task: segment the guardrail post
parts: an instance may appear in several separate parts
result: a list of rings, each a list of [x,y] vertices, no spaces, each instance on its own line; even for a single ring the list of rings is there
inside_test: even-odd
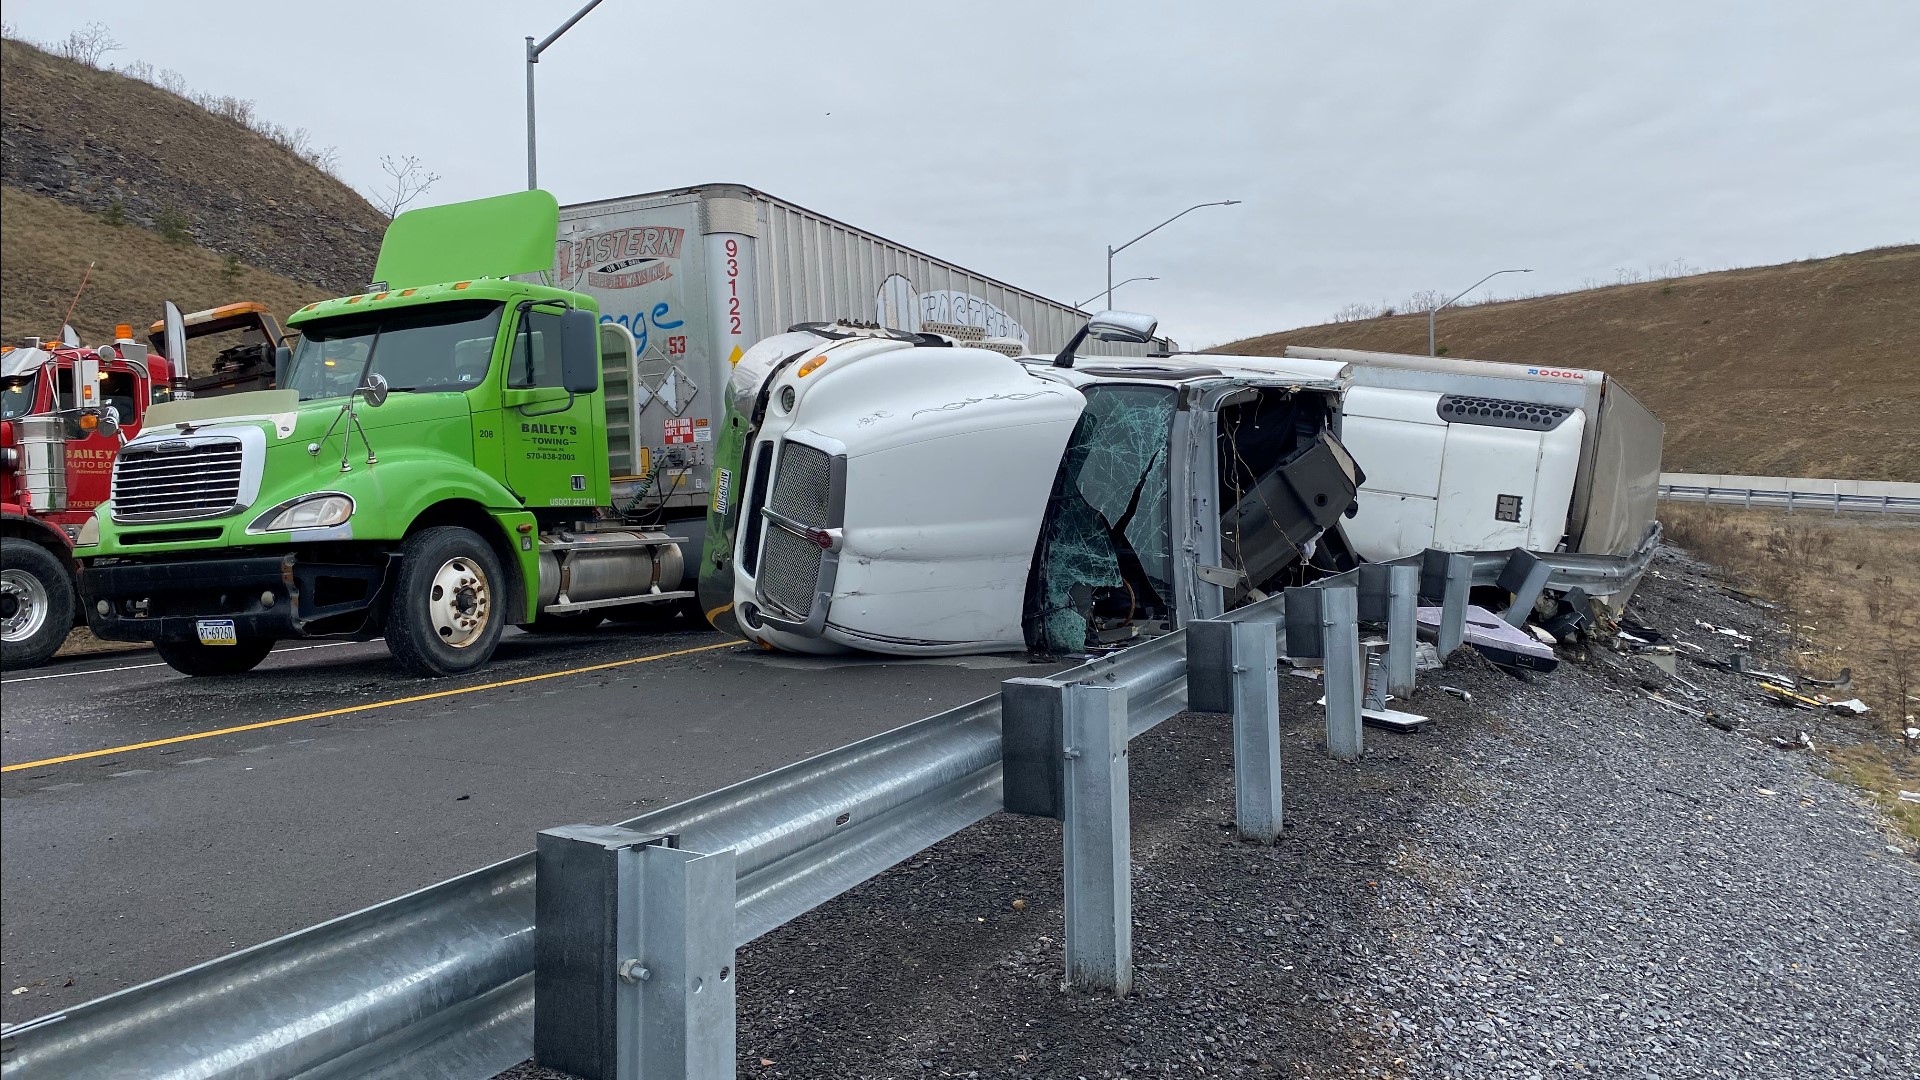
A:
[[[1234,623],[1226,620],[1197,620],[1187,624],[1187,702],[1189,710],[1196,712],[1219,713],[1234,711],[1234,677],[1239,661],[1235,654]],[[1270,638],[1274,634],[1271,624],[1255,624],[1267,627]]]
[[[1552,567],[1533,553],[1522,549],[1514,549],[1500,574],[1497,583],[1500,588],[1512,594],[1514,598],[1502,618],[1513,627],[1523,627],[1532,613],[1534,604],[1551,576]]]
[[[616,975],[621,985],[619,1080],[731,1080],[736,1070],[735,953],[735,857],[732,850],[709,854],[658,846],[637,849],[638,903],[621,907],[620,937],[623,945],[631,938],[637,947],[616,962]]]
[[[1066,982],[1071,986],[1126,995],[1131,989],[1131,900],[1128,771],[1128,694],[1123,687],[1074,684],[1063,688],[1064,813],[1063,842]]]
[[[592,1080],[703,1080],[733,1076],[735,1044],[734,983],[734,853],[703,854],[670,847],[672,839],[614,827],[575,825],[541,832],[536,849],[534,1047],[536,1063]]]
[[[1389,574],[1387,692],[1403,699],[1411,695],[1416,686],[1416,669],[1417,615],[1420,568],[1412,565],[1393,565]]]
[[[1321,637],[1327,724],[1328,751],[1339,760],[1357,760],[1364,751],[1361,703],[1363,673],[1358,638],[1356,593],[1353,588],[1321,589]]]
[[[1465,617],[1471,594],[1473,571],[1473,561],[1470,556],[1456,553],[1448,555],[1445,590],[1442,601],[1441,621],[1438,636],[1438,648],[1443,657],[1450,655],[1464,644]]]
[[[1278,647],[1273,626],[1263,623],[1234,623],[1230,625],[1231,653],[1231,706],[1233,718],[1236,823],[1241,838],[1271,845],[1278,838],[1283,824],[1281,755],[1277,677]],[[1190,663],[1193,625],[1189,626]]]

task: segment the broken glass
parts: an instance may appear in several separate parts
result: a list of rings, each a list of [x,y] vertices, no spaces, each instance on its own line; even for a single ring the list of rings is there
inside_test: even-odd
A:
[[[1177,391],[1162,386],[1118,385],[1084,387],[1087,403],[1063,457],[1042,533],[1028,605],[1027,634],[1031,648],[1051,653],[1083,651],[1098,622],[1167,617],[1172,588],[1170,435]]]

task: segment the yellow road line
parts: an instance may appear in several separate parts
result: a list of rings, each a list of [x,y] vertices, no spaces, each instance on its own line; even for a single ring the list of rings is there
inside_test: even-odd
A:
[[[11,772],[261,729],[506,687],[728,648],[741,644],[735,640],[721,643],[690,648],[485,684],[436,692],[201,732],[15,764],[0,765],[0,772]]]

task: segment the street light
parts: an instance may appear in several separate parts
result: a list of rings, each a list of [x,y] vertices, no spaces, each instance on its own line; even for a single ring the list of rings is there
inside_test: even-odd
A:
[[[1137,281],[1154,281],[1161,280],[1156,276],[1137,276],[1122,281],[1116,284],[1111,284],[1106,291],[1109,308],[1111,304],[1111,291],[1130,283]],[[1094,300],[1100,298],[1101,293],[1097,293],[1085,300],[1073,306],[1077,308],[1083,308]]]
[[[1429,311],[1429,356],[1436,356],[1435,319],[1438,311],[1448,307],[1492,278],[1506,273],[1530,273],[1532,269],[1508,269],[1497,271],[1488,275],[1451,299]]]
[[[1109,246],[1107,250],[1107,276],[1106,305],[1111,310],[1111,294],[1114,287],[1112,276],[1112,260],[1115,255],[1176,220],[1197,209],[1212,206],[1227,206],[1239,204],[1240,200],[1224,200],[1198,204],[1182,211],[1118,247]]]
[[[539,61],[539,55],[598,5],[602,0],[590,1],[555,31],[537,44],[532,36],[526,37],[527,127],[527,154],[528,190],[537,188],[535,130],[535,66]]]

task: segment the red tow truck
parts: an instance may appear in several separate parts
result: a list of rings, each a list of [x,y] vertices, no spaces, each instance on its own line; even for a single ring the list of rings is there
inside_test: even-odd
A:
[[[0,349],[0,666],[12,671],[41,664],[54,654],[77,623],[77,575],[71,549],[98,505],[110,497],[113,465],[121,442],[139,433],[148,406],[177,396],[214,395],[271,386],[280,337],[278,326],[263,304],[240,302],[183,317],[169,302],[166,317],[154,324],[147,345],[134,340],[131,325],[118,325],[113,344],[95,347],[30,338]],[[237,331],[237,343],[223,349],[211,375],[188,381],[183,357],[188,339]]]

